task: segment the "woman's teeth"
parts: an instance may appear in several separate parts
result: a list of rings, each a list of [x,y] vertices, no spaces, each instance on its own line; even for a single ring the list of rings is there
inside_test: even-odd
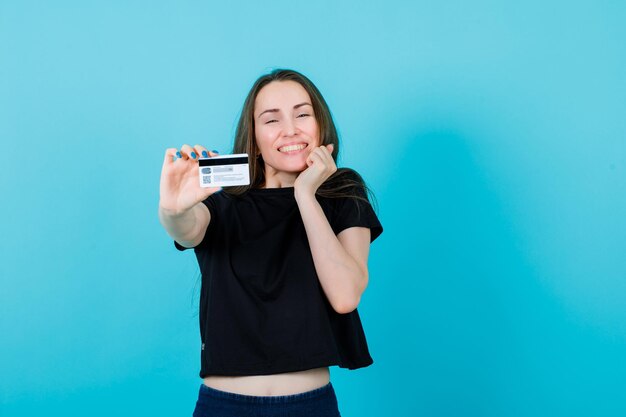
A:
[[[282,147],[278,149],[281,152],[285,152],[298,151],[303,149],[308,145],[304,144],[300,144],[296,145],[291,145]]]

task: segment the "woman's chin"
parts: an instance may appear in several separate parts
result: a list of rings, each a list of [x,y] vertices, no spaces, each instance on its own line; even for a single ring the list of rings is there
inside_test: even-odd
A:
[[[286,172],[291,173],[298,174],[308,168],[307,164],[303,161],[299,163],[295,161],[290,163],[276,164],[276,166],[272,166],[273,169],[278,172]],[[266,163],[267,165],[267,160]]]
[[[290,169],[284,170],[287,172],[298,174],[299,174],[304,171],[307,167],[305,163],[304,165],[300,166],[294,167]]]

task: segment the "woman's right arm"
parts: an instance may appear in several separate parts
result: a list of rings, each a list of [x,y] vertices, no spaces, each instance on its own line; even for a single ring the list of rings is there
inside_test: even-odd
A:
[[[160,187],[160,195],[158,215],[161,223],[169,235],[180,244],[185,247],[195,247],[202,241],[211,219],[209,209],[201,202],[221,188],[217,187],[199,187],[198,157],[214,156],[218,155],[199,145],[192,147],[188,145],[183,145],[179,152],[176,148],[170,148],[166,150],[161,174]]]
[[[191,248],[197,246],[202,240],[210,222],[210,212],[203,203],[199,203],[184,212],[180,213],[175,213],[169,210],[159,206],[159,218],[162,225],[170,236],[183,247]]]

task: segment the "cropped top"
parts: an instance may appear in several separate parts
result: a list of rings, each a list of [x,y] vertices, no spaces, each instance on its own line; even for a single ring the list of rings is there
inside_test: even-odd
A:
[[[352,370],[373,364],[357,309],[344,315],[337,313],[329,303],[318,279],[304,226],[294,195],[294,187],[289,188],[253,189],[240,196],[234,196],[221,191],[210,196],[203,202],[210,211],[211,219],[203,240],[194,249],[202,276],[199,315],[201,343],[201,378],[211,375],[239,376],[248,375],[263,375],[298,371],[334,365]],[[382,233],[382,227],[370,204],[354,198],[324,198],[317,196],[318,201],[336,235],[347,228],[356,226],[370,228],[371,242]],[[178,242],[174,242],[177,249],[186,250]]]

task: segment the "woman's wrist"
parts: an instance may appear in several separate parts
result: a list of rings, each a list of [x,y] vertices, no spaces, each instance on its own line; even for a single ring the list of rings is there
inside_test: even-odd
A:
[[[301,202],[305,202],[308,200],[315,200],[315,190],[311,190],[303,189],[299,187],[294,187],[294,196],[296,200],[296,202],[300,203]]]
[[[161,201],[159,201],[159,211],[161,214],[170,218],[175,219],[183,217],[189,213],[194,206],[184,209],[174,208],[170,208],[165,204]]]
[[[159,205],[159,218],[162,225],[166,230],[168,234],[178,241],[185,241],[189,235],[193,235],[197,221],[197,215],[194,211],[194,207],[184,210],[173,210],[165,208]]]

